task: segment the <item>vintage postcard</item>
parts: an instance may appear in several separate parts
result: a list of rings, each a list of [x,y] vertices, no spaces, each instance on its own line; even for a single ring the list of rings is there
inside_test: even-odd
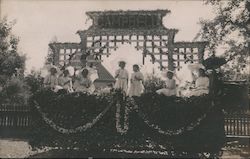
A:
[[[102,0],[0,0],[0,158],[151,158],[250,158],[250,152],[249,141],[250,137],[249,83],[250,59],[249,55],[250,27],[249,12],[250,4],[249,0]]]

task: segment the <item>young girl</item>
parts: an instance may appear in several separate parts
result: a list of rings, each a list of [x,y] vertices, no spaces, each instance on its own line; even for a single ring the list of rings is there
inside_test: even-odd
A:
[[[133,69],[134,73],[132,73],[131,78],[131,83],[129,93],[128,95],[131,97],[135,96],[139,96],[143,93],[144,89],[142,82],[143,82],[144,78],[142,73],[140,72],[139,67],[138,65],[133,65]]]
[[[92,84],[93,84],[91,80],[88,77],[88,71],[87,69],[83,69],[81,73],[80,73],[76,79],[76,81],[74,83],[74,88],[76,92],[87,92],[91,93],[91,90],[90,89]]]
[[[51,88],[53,91],[56,85],[58,85],[58,78],[56,74],[57,72],[56,68],[52,67],[51,69],[50,67],[50,74],[45,77],[44,82],[44,86],[48,88]]]
[[[126,63],[124,61],[120,61],[119,64],[120,69],[118,69],[115,73],[115,78],[117,79],[114,87],[116,89],[120,89],[124,91],[125,92],[127,91],[128,83],[128,72],[125,68]]]
[[[175,96],[176,94],[176,83],[174,79],[173,78],[174,73],[172,71],[168,71],[167,74],[167,78],[165,82],[165,88],[161,89],[156,91],[156,93],[165,95],[166,96]]]

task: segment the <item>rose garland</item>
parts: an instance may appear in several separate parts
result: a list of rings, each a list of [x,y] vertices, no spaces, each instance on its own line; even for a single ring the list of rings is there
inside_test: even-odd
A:
[[[98,115],[90,122],[84,125],[78,127],[74,129],[68,129],[58,126],[55,122],[48,118],[46,114],[42,112],[41,108],[40,107],[36,101],[34,101],[34,105],[35,107],[38,111],[42,118],[45,123],[58,132],[64,134],[72,134],[82,132],[84,132],[89,129],[93,127],[110,109],[112,105],[113,104],[110,104]]]

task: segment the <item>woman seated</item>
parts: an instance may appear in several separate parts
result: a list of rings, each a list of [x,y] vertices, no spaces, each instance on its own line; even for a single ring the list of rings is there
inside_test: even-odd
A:
[[[67,69],[63,71],[63,75],[58,78],[58,81],[59,89],[67,90],[65,91],[69,92],[73,92],[72,84],[72,80],[70,76],[69,69],[68,71]]]
[[[167,78],[165,82],[165,88],[160,89],[156,91],[156,93],[165,95],[166,96],[175,96],[176,94],[176,83],[174,79],[173,80],[174,73],[172,71],[168,71],[167,74]]]
[[[93,87],[93,82],[90,80],[88,75],[89,71],[87,69],[83,69],[81,73],[77,76],[75,81],[74,84],[74,88],[76,92],[85,92],[92,93],[94,92]]]
[[[55,67],[51,67],[53,68],[50,68],[50,74],[49,74],[44,78],[44,82],[42,83],[44,83],[44,87],[49,88],[53,90],[55,89],[55,88],[58,84],[57,69]]]
[[[198,77],[195,81],[195,87],[193,88],[191,88],[190,96],[200,96],[206,94],[210,93],[209,92],[209,78],[207,77],[204,69],[200,68],[198,72]]]

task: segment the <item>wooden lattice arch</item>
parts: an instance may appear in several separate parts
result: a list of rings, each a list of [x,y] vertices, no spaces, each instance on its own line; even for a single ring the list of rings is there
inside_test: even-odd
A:
[[[165,27],[162,20],[165,15],[171,11],[167,10],[157,10],[147,11],[141,10],[139,11],[109,11],[89,12],[85,13],[92,19],[93,23],[87,30],[77,31],[81,39],[81,43],[53,43],[49,44],[54,53],[54,64],[59,65],[65,65],[69,64],[76,66],[81,66],[81,56],[94,55],[96,60],[101,61],[102,56],[109,56],[112,50],[116,50],[118,44],[125,44],[123,43],[135,44],[135,48],[142,51],[143,57],[143,65],[146,56],[149,56],[153,59],[150,61],[159,63],[161,69],[165,67],[171,70],[177,69],[178,71],[181,67],[182,63],[186,63],[188,61],[201,63],[203,61],[204,51],[207,42],[174,42],[175,34],[179,31],[176,29],[170,29]]]

